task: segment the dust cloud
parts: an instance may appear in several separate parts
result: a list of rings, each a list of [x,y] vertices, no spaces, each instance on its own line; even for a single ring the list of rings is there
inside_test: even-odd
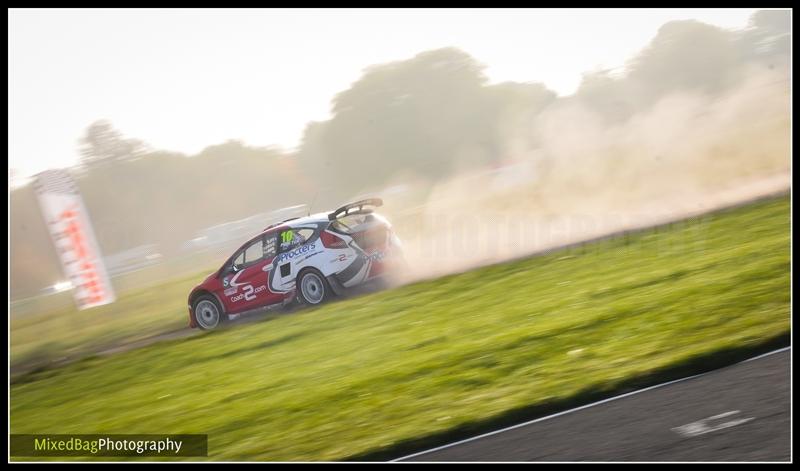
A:
[[[505,132],[521,143],[533,138],[538,144],[533,150],[509,152],[502,166],[488,170],[462,172],[430,188],[407,182],[383,192],[387,205],[382,211],[391,218],[402,241],[411,270],[410,280],[441,276],[624,230],[644,227],[693,215],[789,189],[790,182],[790,115],[789,80],[786,72],[752,67],[736,89],[714,96],[686,92],[671,94],[622,123],[610,124],[576,101],[566,100],[546,110],[537,120],[537,127],[518,126]]]

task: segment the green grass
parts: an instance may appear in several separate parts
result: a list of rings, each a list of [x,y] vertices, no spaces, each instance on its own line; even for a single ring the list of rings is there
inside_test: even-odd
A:
[[[187,299],[190,289],[215,269],[210,268],[190,276],[185,275],[155,285],[126,289],[123,282],[115,303],[86,310],[77,310],[71,298],[71,293],[63,293],[43,299],[37,299],[27,302],[28,306],[12,307],[10,327],[11,331],[11,371],[35,369],[63,358],[76,359],[122,343],[134,341],[185,327],[188,323]],[[155,275],[156,269],[146,269],[146,273]],[[130,276],[142,277],[142,273],[138,273]]]
[[[263,322],[178,341],[166,342],[109,357],[88,359],[69,366],[32,375],[11,387],[11,433],[208,433],[210,460],[334,460],[400,450],[409,443],[426,444],[424,437],[441,437],[454,431],[475,430],[513,412],[619,390],[633,381],[722,352],[751,348],[787,334],[790,328],[790,204],[787,196],[664,228],[402,287]]]

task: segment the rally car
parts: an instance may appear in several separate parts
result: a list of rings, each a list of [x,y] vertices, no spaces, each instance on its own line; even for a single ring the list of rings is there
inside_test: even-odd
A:
[[[271,225],[241,246],[221,267],[193,289],[188,298],[190,326],[209,330],[236,315],[268,306],[293,304],[318,305],[350,288],[391,275],[404,263],[400,241],[385,218],[374,212],[374,208],[382,205],[381,199],[373,198],[348,204],[332,212],[290,219]]]

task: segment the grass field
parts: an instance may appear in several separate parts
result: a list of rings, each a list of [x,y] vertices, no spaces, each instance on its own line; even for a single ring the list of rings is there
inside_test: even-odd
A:
[[[58,369],[35,373],[11,385],[11,433],[208,433],[210,460],[333,460],[405,450],[411,442],[420,446],[434,443],[424,437],[475,430],[513,412],[559,404],[628,387],[635,378],[663,379],[658,374],[678,365],[691,365],[713,353],[757,346],[790,332],[790,202],[786,196],[664,228],[485,268],[339,302],[324,307],[178,341],[164,342],[110,357],[92,358]],[[148,309],[150,300],[142,300],[141,309]]]
[[[188,326],[187,300],[190,289],[214,269],[209,268],[203,272],[177,278],[152,286],[119,292],[116,303],[81,311],[77,310],[72,302],[70,293],[62,293],[42,310],[20,315],[11,312],[11,360],[12,370],[18,367],[30,369],[64,358],[78,358],[124,342],[130,342]]]

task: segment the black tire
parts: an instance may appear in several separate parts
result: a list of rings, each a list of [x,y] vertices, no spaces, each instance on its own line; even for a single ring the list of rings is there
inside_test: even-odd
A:
[[[192,309],[195,323],[201,330],[212,330],[218,327],[223,322],[227,320],[227,316],[215,297],[211,295],[202,295],[194,301]]]
[[[296,284],[297,299],[300,305],[305,306],[316,306],[324,303],[331,298],[333,294],[332,290],[326,278],[317,269],[309,268],[302,271],[297,277]]]

